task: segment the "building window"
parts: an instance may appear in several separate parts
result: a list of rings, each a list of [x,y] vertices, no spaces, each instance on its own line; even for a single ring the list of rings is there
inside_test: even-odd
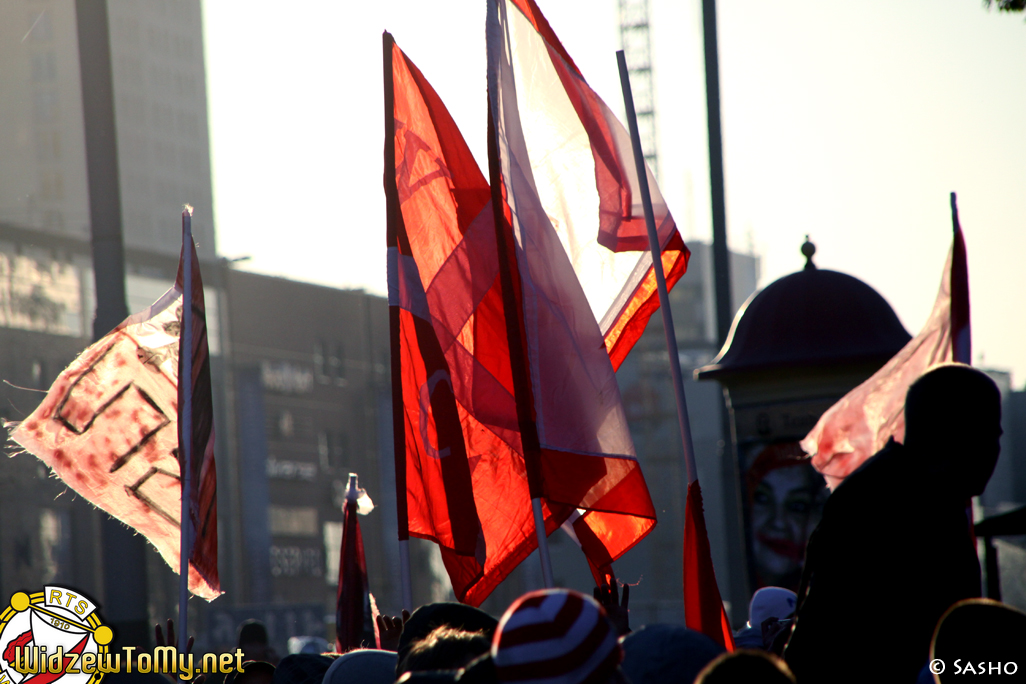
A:
[[[333,432],[323,429],[318,435],[318,453],[322,469],[326,471],[337,470],[342,470],[344,466],[344,460],[349,450],[347,433],[342,432]]]
[[[349,451],[348,434],[341,432],[336,434],[332,444],[331,457],[330,463],[332,468],[339,470],[343,469],[344,465],[344,461]]]
[[[320,461],[321,469],[327,471],[330,467],[330,434],[326,431],[321,431],[318,435],[318,454]]]
[[[37,389],[43,389],[45,377],[44,376],[44,366],[43,361],[37,359],[32,361],[31,366],[31,386]]]
[[[345,386],[346,382],[345,361],[344,347],[341,343],[337,343],[332,348],[332,353],[328,360],[330,375],[332,381],[338,386]]]
[[[268,509],[270,532],[272,536],[316,537],[319,531],[317,509],[312,507],[291,507],[270,505]]]
[[[324,345],[319,342],[314,345],[314,366],[315,376],[318,382],[322,384],[327,384],[330,379],[325,371],[325,360]]]
[[[295,420],[291,412],[287,410],[285,410],[280,413],[278,422],[279,436],[283,438],[291,438],[295,432]]]
[[[336,585],[339,580],[339,570],[343,523],[330,521],[323,524],[323,538],[325,555],[327,568],[325,577],[327,585]]]
[[[69,512],[65,510],[44,508],[40,510],[40,545],[42,553],[43,574],[41,578],[44,583],[51,582],[56,580],[66,582],[71,581],[72,560],[71,522]]]

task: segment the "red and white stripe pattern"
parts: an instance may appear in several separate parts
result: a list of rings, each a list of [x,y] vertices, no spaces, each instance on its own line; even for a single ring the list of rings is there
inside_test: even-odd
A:
[[[600,605],[593,599],[577,592],[565,589],[549,589],[527,593],[512,604],[501,620],[493,641],[492,656],[499,680],[505,684],[528,682],[535,684],[587,684],[607,681],[621,660],[622,654],[615,628]]]

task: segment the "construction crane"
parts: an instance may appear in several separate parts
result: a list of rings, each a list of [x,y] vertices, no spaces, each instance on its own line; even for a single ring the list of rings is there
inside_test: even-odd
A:
[[[653,174],[658,178],[658,167],[655,104],[651,49],[649,17],[649,0],[618,0],[621,43],[624,51],[632,88],[640,137],[646,160]]]

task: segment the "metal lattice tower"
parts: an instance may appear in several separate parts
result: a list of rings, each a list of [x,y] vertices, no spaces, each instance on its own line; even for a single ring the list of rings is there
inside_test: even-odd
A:
[[[619,22],[622,47],[624,51],[633,93],[640,136],[646,160],[653,174],[658,178],[658,163],[656,147],[656,123],[649,20],[649,0],[619,0]]]

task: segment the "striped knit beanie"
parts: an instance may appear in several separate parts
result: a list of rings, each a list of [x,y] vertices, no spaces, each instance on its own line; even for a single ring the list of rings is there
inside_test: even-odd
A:
[[[615,628],[602,607],[592,598],[575,591],[564,589],[546,589],[525,594],[512,604],[501,619],[493,640],[491,652],[498,678],[503,684],[527,683],[536,684],[600,684],[607,681],[621,661],[622,655]]]

